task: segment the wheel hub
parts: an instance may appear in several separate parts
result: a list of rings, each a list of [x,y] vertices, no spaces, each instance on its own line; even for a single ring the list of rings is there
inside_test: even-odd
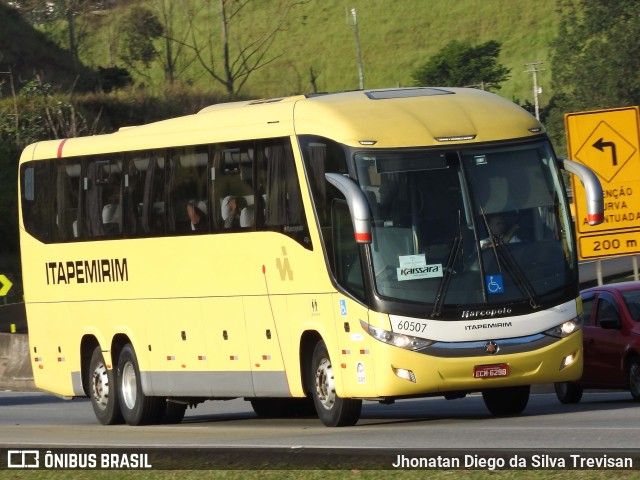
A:
[[[97,406],[104,410],[107,407],[109,395],[109,386],[107,369],[104,364],[100,365],[94,370],[92,378],[92,396]]]
[[[128,361],[123,368],[122,375],[122,383],[121,388],[123,401],[129,409],[133,409],[136,405],[137,393],[137,382],[136,373],[133,364]]]
[[[329,410],[335,405],[336,398],[334,378],[331,364],[328,359],[323,359],[320,363],[317,369],[315,378],[316,390],[318,398],[325,409]]]

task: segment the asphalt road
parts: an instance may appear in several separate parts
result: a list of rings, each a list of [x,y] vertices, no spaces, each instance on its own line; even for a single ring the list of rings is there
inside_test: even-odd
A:
[[[345,428],[326,428],[316,418],[278,419],[257,419],[248,403],[241,400],[206,402],[188,412],[182,424],[134,427],[123,425],[105,427],[97,423],[88,399],[64,400],[42,393],[0,392],[0,448],[13,448],[21,446],[68,447],[273,447],[351,448],[500,449],[610,449],[623,448],[640,449],[640,416],[637,403],[633,402],[628,392],[587,392],[578,405],[561,405],[554,394],[532,394],[528,406],[523,415],[509,418],[497,418],[488,413],[480,395],[450,401],[439,398],[400,401],[388,406],[365,401],[361,419],[356,426]]]

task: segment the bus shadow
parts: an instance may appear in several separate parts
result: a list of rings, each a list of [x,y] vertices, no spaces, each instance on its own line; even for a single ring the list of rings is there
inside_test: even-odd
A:
[[[381,405],[371,402],[365,403],[359,420],[355,427],[386,425],[419,424],[431,424],[439,422],[471,421],[480,422],[500,420],[508,421],[517,419],[605,410],[624,410],[636,407],[637,403],[629,397],[625,397],[624,393],[616,396],[588,395],[578,404],[566,405],[561,404],[554,394],[532,395],[530,402],[522,414],[510,416],[495,416],[488,411],[480,395],[464,399],[449,401],[442,399],[419,400],[410,402],[401,402],[391,405]],[[261,418],[251,411],[243,412],[208,412],[187,414],[182,424],[209,424],[258,422],[262,426],[307,428],[322,425],[317,417],[312,415],[286,418]]]
[[[499,419],[507,420],[528,417],[536,417],[598,411],[620,411],[637,408],[638,402],[634,401],[627,392],[626,397],[624,393],[616,395],[585,395],[581,402],[576,404],[561,404],[554,394],[532,395],[529,404],[521,414],[515,415],[495,416],[487,410],[480,396],[452,401],[442,400],[432,401],[422,404],[418,402],[407,409],[394,405],[394,410],[385,411],[384,406],[372,406],[367,410],[363,409],[358,425],[399,424],[444,421],[489,421]],[[417,411],[421,404],[424,409]]]
[[[77,397],[73,399],[67,399],[50,395],[35,395],[26,394],[22,395],[18,395],[0,396],[0,406],[12,406],[31,405],[58,404],[68,403],[72,401],[75,403],[91,402],[88,398],[81,398]]]

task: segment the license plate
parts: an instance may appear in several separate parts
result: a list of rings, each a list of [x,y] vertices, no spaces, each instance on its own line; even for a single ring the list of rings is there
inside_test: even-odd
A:
[[[506,364],[495,364],[493,365],[482,365],[474,366],[474,378],[490,378],[505,377],[509,375],[509,366]]]

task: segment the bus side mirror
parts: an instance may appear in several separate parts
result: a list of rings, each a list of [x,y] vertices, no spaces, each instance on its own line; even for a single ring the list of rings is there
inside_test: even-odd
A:
[[[593,226],[601,224],[604,220],[604,209],[603,192],[601,184],[595,173],[587,167],[583,165],[565,158],[559,158],[561,168],[577,176],[585,189],[586,194],[587,212],[587,220],[589,224]]]
[[[345,196],[353,224],[355,235],[355,239],[357,243],[371,243],[372,239],[371,225],[369,209],[365,194],[355,182],[346,176],[334,173],[325,173],[326,180],[337,188]]]

